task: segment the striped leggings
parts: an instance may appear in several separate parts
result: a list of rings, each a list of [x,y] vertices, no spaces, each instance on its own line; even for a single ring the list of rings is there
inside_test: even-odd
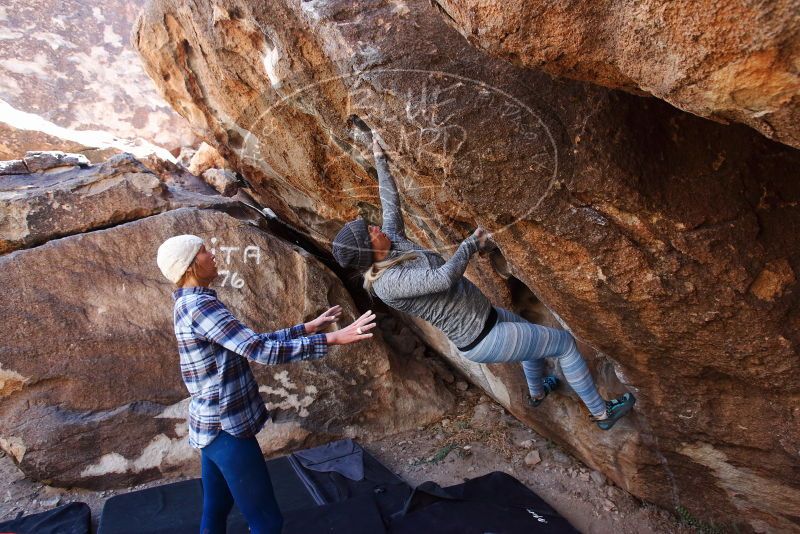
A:
[[[538,397],[543,394],[542,377],[544,358],[558,358],[565,378],[593,415],[603,415],[606,409],[605,402],[598,393],[587,365],[578,351],[574,339],[569,332],[531,323],[507,310],[497,307],[498,319],[496,324],[481,342],[470,350],[460,354],[475,363],[500,363],[521,362],[531,396]]]

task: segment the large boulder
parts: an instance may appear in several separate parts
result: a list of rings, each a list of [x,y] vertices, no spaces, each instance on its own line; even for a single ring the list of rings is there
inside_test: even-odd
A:
[[[735,121],[750,125],[768,137],[800,148],[800,27],[798,23],[800,0],[756,3],[727,0],[713,3],[649,0],[622,7],[611,0],[584,2],[461,0],[436,0],[453,24],[470,42],[492,54],[524,67],[540,69],[555,75],[656,96],[684,110],[720,121]]]
[[[174,173],[164,173],[164,178],[154,173],[130,154],[120,154],[99,165],[81,167],[76,163],[84,163],[82,156],[53,153],[35,153],[22,160],[0,163],[0,200],[3,208],[0,214],[0,254],[21,248],[28,248],[56,238],[131,221],[182,206],[221,206],[230,202],[218,196],[209,195],[214,192],[195,176],[195,193],[182,183],[176,187],[175,180],[181,175]],[[161,165],[170,165],[154,158]],[[41,172],[29,172],[35,168]]]
[[[19,129],[6,123],[0,122],[0,160],[10,160],[18,157],[26,151],[31,149],[44,150],[65,150],[69,152],[74,152],[79,151],[85,148],[82,144],[73,142],[35,130],[27,130]]]
[[[31,249],[17,251],[0,258],[0,281],[7,290],[0,301],[5,330],[0,350],[0,445],[29,477],[54,484],[87,487],[117,487],[172,474],[198,474],[199,454],[188,446],[186,421],[188,395],[180,377],[172,320],[172,287],[154,265],[157,246],[169,236],[188,233],[199,235],[217,252],[221,269],[217,293],[237,317],[257,331],[269,331],[307,321],[336,303],[343,307],[342,324],[351,322],[359,313],[339,279],[313,256],[247,223],[218,211],[183,208],[106,229],[59,239]],[[323,360],[270,367],[251,363],[273,419],[257,437],[265,454],[274,454],[344,436],[366,436],[404,430],[439,418],[454,401],[448,392],[435,384],[431,369],[413,360],[394,357],[379,336],[360,344],[333,348]]]
[[[575,398],[526,410],[519,366],[507,366],[478,381],[522,420],[561,442],[633,494],[668,507],[683,506],[697,517],[737,524],[744,530],[797,529],[800,506],[797,466],[800,459],[800,360],[797,353],[800,312],[795,274],[800,268],[799,152],[742,126],[724,126],[680,111],[661,102],[523,69],[474,49],[429,3],[420,0],[354,6],[348,2],[199,1],[188,6],[175,0],[154,1],[136,24],[133,37],[150,74],[168,101],[193,123],[250,184],[254,197],[325,245],[346,220],[358,214],[379,222],[378,198],[369,156],[352,127],[354,114],[377,128],[390,150],[411,237],[446,254],[478,223],[495,232],[503,277],[481,264],[467,273],[498,303],[513,305],[514,295],[527,286],[583,343],[605,394],[631,389],[640,398],[635,414],[606,433],[591,426]]]
[[[128,151],[153,151],[159,146],[171,150],[194,142],[194,135],[185,121],[165,104],[152,87],[128,39],[134,19],[145,0],[113,0],[100,6],[79,0],[6,0],[0,9],[0,131],[0,159],[9,159],[28,150],[78,150],[82,147],[114,147]]]

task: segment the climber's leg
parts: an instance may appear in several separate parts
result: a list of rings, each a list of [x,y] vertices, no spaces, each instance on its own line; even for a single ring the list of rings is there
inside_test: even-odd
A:
[[[523,370],[529,390],[529,402],[536,407],[547,394],[557,388],[559,381],[555,376],[543,377],[543,373],[545,362],[541,357],[536,359],[528,360],[522,362]],[[496,307],[495,309],[498,314],[498,323],[502,322],[515,323],[530,323],[525,319],[504,308]]]
[[[566,331],[545,327],[524,321],[518,322],[499,320],[497,324],[477,346],[463,354],[466,358],[479,363],[540,362],[543,358],[554,357],[559,359],[565,377],[592,414],[597,417],[604,417],[606,406],[596,389],[587,365],[578,351],[573,337]],[[541,363],[530,367],[531,375],[526,374],[529,389],[532,397],[539,397],[544,393],[541,381]]]
[[[563,330],[557,330],[559,339],[559,361],[566,380],[583,401],[593,416],[602,417],[606,410],[605,402],[598,393],[589,369],[579,351],[573,337],[567,332]]]

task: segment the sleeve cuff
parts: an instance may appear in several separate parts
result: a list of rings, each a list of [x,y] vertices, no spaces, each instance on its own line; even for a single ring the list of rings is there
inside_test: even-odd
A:
[[[293,338],[302,336],[306,335],[306,332],[304,323],[302,323],[291,327],[290,332],[290,337]]]
[[[477,251],[479,247],[478,242],[478,238],[473,234],[466,238],[463,243],[467,245],[470,253],[473,253]]]
[[[315,334],[307,338],[311,341],[312,350],[312,354],[311,358],[316,359],[321,358],[327,355],[328,351],[328,347],[327,338],[325,334]]]

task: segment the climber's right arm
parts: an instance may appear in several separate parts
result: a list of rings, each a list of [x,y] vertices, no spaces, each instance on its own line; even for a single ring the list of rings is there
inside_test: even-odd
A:
[[[402,212],[400,204],[400,200],[395,181],[390,172],[387,158],[379,144],[376,141],[373,145],[375,160],[375,165],[378,177],[379,185],[379,191],[383,215],[382,231],[386,233],[391,239],[405,238],[405,232]]]

